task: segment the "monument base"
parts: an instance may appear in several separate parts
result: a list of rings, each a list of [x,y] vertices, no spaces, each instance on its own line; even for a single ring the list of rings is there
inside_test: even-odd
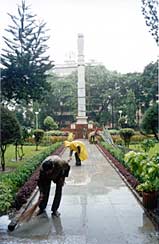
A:
[[[83,116],[78,116],[76,117],[77,121],[76,124],[84,125],[89,124],[87,122],[87,118],[89,117],[85,116],[81,117]]]
[[[93,124],[81,124],[73,123],[71,124],[70,125],[70,126],[66,128],[63,128],[63,131],[68,131],[73,133],[75,137],[75,139],[87,139],[90,132],[94,130],[95,130],[95,128]]]
[[[75,127],[76,127],[75,130],[75,138],[80,138],[83,139],[81,138],[85,139],[88,138],[88,124],[77,124],[76,122]]]

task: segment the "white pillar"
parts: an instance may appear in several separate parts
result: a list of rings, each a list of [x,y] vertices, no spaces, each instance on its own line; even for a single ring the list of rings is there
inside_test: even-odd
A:
[[[78,109],[77,124],[87,124],[86,107],[86,100],[85,83],[85,71],[84,54],[84,38],[83,34],[78,34]]]

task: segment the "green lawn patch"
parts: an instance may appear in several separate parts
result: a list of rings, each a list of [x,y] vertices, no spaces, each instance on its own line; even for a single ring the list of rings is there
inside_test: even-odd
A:
[[[15,161],[15,146],[13,145],[9,145],[6,150],[5,157],[6,167],[13,168],[17,168],[22,165],[24,164],[24,162],[35,155],[37,155],[47,148],[46,146],[40,146],[38,147],[38,151],[34,150],[36,149],[35,145],[31,146],[28,145],[24,146],[23,145],[24,156],[22,160]]]

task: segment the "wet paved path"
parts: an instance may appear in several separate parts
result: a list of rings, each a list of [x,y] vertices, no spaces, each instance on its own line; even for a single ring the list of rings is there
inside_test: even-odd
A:
[[[74,158],[71,163],[71,172],[63,189],[63,195],[60,208],[61,216],[60,218],[52,218],[50,209],[54,192],[54,184],[52,184],[52,191],[47,208],[46,214],[34,218],[29,222],[20,226],[13,233],[8,233],[7,230],[8,219],[4,216],[0,224],[0,244],[16,244],[14,243],[26,244],[36,243],[43,244],[47,243],[52,244],[159,244],[159,239],[157,239],[157,234],[152,223],[146,216],[143,210],[129,189],[110,165],[104,157],[98,150],[95,145],[91,145],[86,141],[89,155],[89,159],[83,163],[81,167],[77,167],[76,168]],[[66,150],[62,156],[64,159],[68,159],[69,150]]]

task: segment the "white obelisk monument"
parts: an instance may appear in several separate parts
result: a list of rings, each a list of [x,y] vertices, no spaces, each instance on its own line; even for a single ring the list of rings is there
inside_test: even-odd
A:
[[[85,71],[84,54],[84,38],[83,34],[78,34],[78,115],[76,118],[77,120],[76,124],[80,124],[82,125],[87,124],[86,107],[86,97],[85,80]]]

